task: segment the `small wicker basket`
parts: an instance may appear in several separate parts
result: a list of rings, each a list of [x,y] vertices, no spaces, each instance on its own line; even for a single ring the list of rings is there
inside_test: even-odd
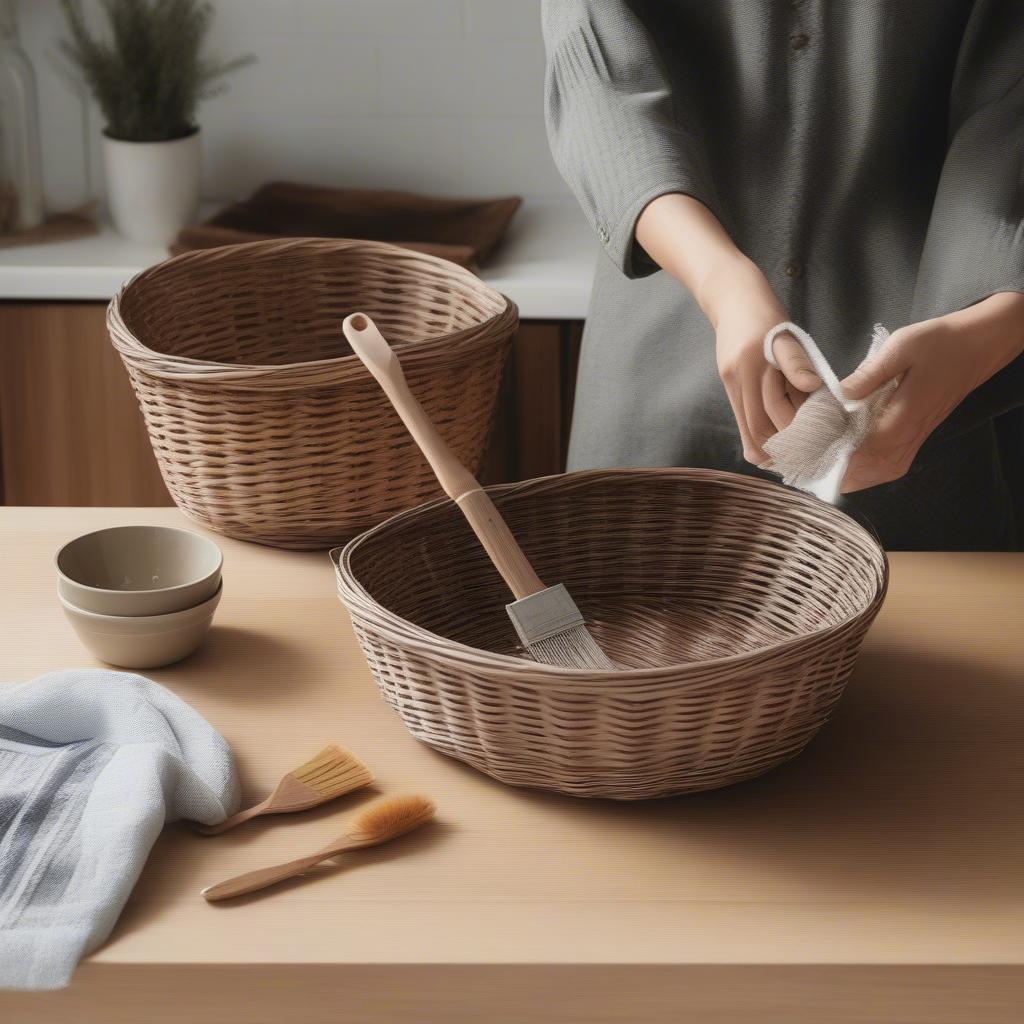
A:
[[[252,243],[186,253],[146,270],[129,281],[108,307],[107,327],[130,375],[166,485],[177,504],[191,517],[229,536],[287,548],[322,548],[344,541],[387,516],[440,493],[436,480],[408,433],[342,335],[341,320],[356,309],[371,314],[399,349],[410,385],[459,457],[472,468],[479,467],[493,413],[501,372],[517,322],[516,306],[465,269],[438,258],[382,243],[345,240],[293,239]]]
[[[583,796],[638,799],[716,788],[756,776],[797,754],[824,723],[843,690],[864,636],[885,597],[888,571],[885,554],[868,532],[830,505],[762,480],[702,469],[586,471],[487,489],[546,583],[565,582],[603,649],[627,671],[600,674],[524,661],[506,613],[507,590],[453,503],[442,499],[405,512],[360,536],[335,555],[339,592],[381,691],[414,736],[502,781]]]

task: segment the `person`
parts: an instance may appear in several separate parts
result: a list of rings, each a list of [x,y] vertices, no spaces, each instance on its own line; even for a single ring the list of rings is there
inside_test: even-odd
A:
[[[765,440],[790,422],[803,399],[821,383],[794,337],[783,334],[773,345],[778,371],[766,361],[762,342],[769,328],[788,320],[811,333],[852,399],[863,397],[890,379],[900,383],[847,470],[841,507],[871,524],[886,547],[904,549],[1014,549],[1024,540],[1024,303],[1024,4],[1017,0],[942,0],[932,3],[886,0],[544,0],[542,18],[546,50],[545,111],[552,154],[603,244],[581,351],[568,468],[680,465],[759,473]],[[859,368],[876,321],[895,331],[878,356]]]

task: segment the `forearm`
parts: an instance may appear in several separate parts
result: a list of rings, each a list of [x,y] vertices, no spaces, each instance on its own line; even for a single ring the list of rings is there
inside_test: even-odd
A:
[[[669,193],[656,198],[645,207],[637,221],[635,229],[636,239],[646,252],[661,268],[681,282],[691,293],[713,325],[717,325],[729,287],[726,282],[739,282],[760,274],[755,265],[736,246],[716,216],[699,200],[681,193]]]
[[[776,340],[774,352],[782,372],[766,363],[762,344],[768,330],[790,318],[763,274],[736,246],[716,216],[702,202],[684,193],[666,193],[651,201],[642,211],[634,227],[635,238],[653,261],[689,289],[714,328],[718,370],[737,422],[745,459],[758,464],[765,460],[762,443],[791,420],[804,396],[822,385],[797,341],[784,333]]]

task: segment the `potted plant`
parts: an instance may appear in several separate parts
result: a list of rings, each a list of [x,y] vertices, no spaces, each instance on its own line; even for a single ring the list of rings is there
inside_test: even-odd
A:
[[[95,97],[105,119],[103,153],[109,210],[117,231],[134,240],[166,244],[194,217],[199,199],[201,155],[200,132],[194,115],[199,101],[220,90],[224,76],[254,59],[249,55],[222,62],[205,59],[200,52],[214,13],[212,4],[198,0],[101,0],[110,38],[97,38],[88,27],[80,0],[61,0],[70,35],[60,46]]]

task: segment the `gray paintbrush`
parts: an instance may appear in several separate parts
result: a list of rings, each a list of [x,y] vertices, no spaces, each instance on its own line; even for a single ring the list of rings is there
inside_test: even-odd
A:
[[[563,584],[548,587],[540,580],[486,492],[456,458],[409,389],[398,359],[369,316],[357,312],[344,319],[343,331],[352,348],[373,375],[427,459],[445,492],[456,501],[496,568],[517,599],[505,607],[521,641],[538,662],[574,668],[608,670],[616,668],[593,639],[580,612]]]

